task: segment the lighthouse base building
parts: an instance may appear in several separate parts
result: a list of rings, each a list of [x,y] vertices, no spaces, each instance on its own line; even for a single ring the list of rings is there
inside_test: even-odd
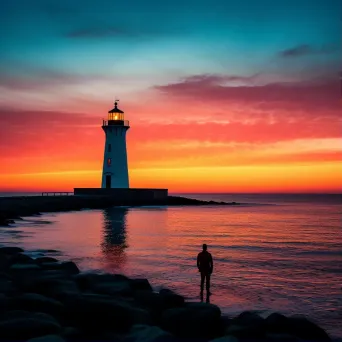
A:
[[[168,189],[162,189],[129,188],[129,174],[127,157],[126,134],[130,127],[129,121],[125,120],[123,111],[119,109],[117,101],[115,101],[114,108],[109,111],[107,120],[103,120],[102,127],[105,134],[104,156],[103,161],[101,184],[101,188],[74,188],[74,195],[103,196],[108,196],[117,198],[118,200],[133,201],[149,201],[167,199],[168,195]]]

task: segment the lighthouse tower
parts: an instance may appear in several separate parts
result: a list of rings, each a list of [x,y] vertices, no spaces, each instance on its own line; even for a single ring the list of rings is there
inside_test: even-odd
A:
[[[124,112],[117,107],[117,101],[115,101],[113,109],[108,112],[108,120],[103,120],[102,128],[105,133],[105,141],[104,156],[101,188],[129,188],[129,182],[127,158],[126,143],[126,131],[130,128],[128,120],[124,120]]]

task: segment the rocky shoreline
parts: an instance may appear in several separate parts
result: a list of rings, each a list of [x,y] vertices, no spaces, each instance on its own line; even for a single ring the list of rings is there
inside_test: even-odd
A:
[[[175,196],[170,196],[165,200],[153,200],[149,201],[143,200],[120,200],[107,196],[23,196],[16,196],[12,197],[0,197],[0,226],[7,226],[22,216],[27,216],[38,215],[43,212],[51,212],[70,211],[86,209],[103,209],[114,206],[136,206],[159,205],[175,206],[184,205],[190,206],[211,205],[238,205],[239,203],[234,202],[228,203],[224,202],[204,201]]]
[[[245,341],[330,341],[328,334],[321,328],[302,316],[287,317],[275,312],[264,319],[255,312],[243,312],[236,317],[223,316],[219,307],[212,304],[200,302],[187,302],[185,298],[165,288],[155,293],[147,279],[131,279],[121,274],[101,274],[81,272],[73,261],[62,262],[42,254],[35,258],[31,257],[18,247],[1,247],[0,252],[0,341],[60,342],[87,341],[151,342],[196,341],[234,342]]]

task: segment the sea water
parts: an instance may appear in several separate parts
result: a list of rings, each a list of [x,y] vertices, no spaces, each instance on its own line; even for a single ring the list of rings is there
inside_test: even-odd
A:
[[[244,310],[257,310],[263,315],[276,311],[286,315],[304,314],[326,329],[334,337],[342,337],[339,327],[342,316],[342,254],[341,197],[337,195],[269,195],[209,194],[187,194],[190,198],[244,203],[238,206],[196,206],[120,208],[101,210],[84,210],[75,212],[47,213],[41,216],[29,217],[11,227],[0,227],[0,244],[16,245],[33,251],[37,248],[59,250],[61,259],[73,259],[81,269],[120,273],[135,277],[146,277],[156,289],[166,287],[174,290],[191,300],[199,300],[199,275],[196,265],[196,258],[204,242],[215,260],[210,301],[220,306],[223,313],[233,315]]]

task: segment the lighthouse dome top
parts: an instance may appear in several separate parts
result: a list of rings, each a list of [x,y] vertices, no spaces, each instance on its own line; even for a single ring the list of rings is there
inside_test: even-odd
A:
[[[117,107],[117,101],[115,101],[114,104],[114,108],[107,112],[110,113],[125,113]]]

